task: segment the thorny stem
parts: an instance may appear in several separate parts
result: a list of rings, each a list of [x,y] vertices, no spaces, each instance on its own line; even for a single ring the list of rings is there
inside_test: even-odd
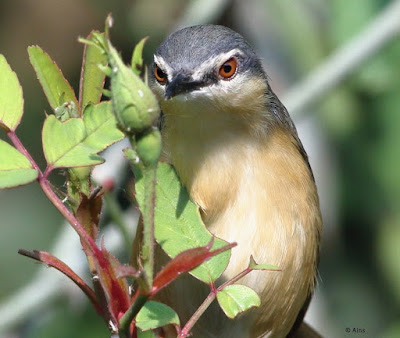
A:
[[[143,294],[147,294],[152,290],[154,273],[154,245],[155,241],[154,234],[154,214],[156,199],[156,185],[157,163],[147,166],[141,163],[136,162],[137,158],[133,159],[129,159],[133,168],[140,166],[139,167],[142,173],[145,189],[144,193],[143,206],[141,206],[141,211],[143,222],[143,243],[141,251],[143,264],[143,270],[144,272],[143,277],[139,277],[139,283],[142,278],[144,279],[144,283],[139,284]],[[133,149],[135,144],[135,139],[131,136],[129,140]]]
[[[139,289],[137,292],[137,296],[134,302],[119,320],[119,331],[118,331],[120,338],[130,338],[130,325],[133,319],[137,314],[149,298],[147,295],[139,294]]]
[[[146,276],[147,281],[150,288],[151,288],[153,283],[154,265],[154,220],[155,198],[156,180],[156,176],[157,166],[153,166],[145,169],[144,168],[143,177],[146,189],[145,190],[144,202],[143,215],[143,247],[142,251],[143,259],[143,266]]]
[[[44,192],[48,198],[63,216],[70,224],[76,231],[83,240],[91,249],[95,254],[99,253],[99,249],[93,239],[87,233],[79,222],[63,203],[57,196],[51,188],[47,179],[48,171],[46,170],[44,174],[39,174],[38,180],[41,187]]]
[[[18,150],[28,159],[34,168],[35,169],[41,174],[41,170],[33,159],[30,154],[23,145],[19,138],[17,136],[14,131],[11,131],[7,132],[7,135],[17,149]]]
[[[134,300],[133,303],[120,319],[119,324],[119,333],[121,337],[129,337],[131,323],[136,315],[143,306],[149,297],[153,285],[154,265],[154,245],[155,241],[154,236],[154,216],[156,193],[156,182],[157,164],[154,164],[147,167],[141,164],[141,167],[145,188],[143,205],[141,209],[143,224],[143,244],[142,249],[143,273],[137,280],[139,287],[132,299]],[[134,168],[137,164],[136,159],[129,160]],[[135,143],[134,139],[130,137],[130,142],[133,148]]]
[[[10,139],[13,143],[17,150],[18,150],[29,160],[33,167],[33,168],[37,170],[39,174],[37,179],[43,191],[48,198],[63,216],[71,225],[79,235],[95,254],[100,254],[100,251],[96,245],[94,241],[87,233],[82,226],[75,217],[62,202],[51,188],[49,182],[47,178],[53,168],[49,167],[47,168],[43,174],[36,162],[33,159],[20,140],[17,136],[14,131],[9,131],[7,134]]]

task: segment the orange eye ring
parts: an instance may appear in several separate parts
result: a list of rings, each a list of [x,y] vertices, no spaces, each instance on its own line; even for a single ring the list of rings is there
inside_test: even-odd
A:
[[[154,75],[156,79],[160,84],[164,84],[166,81],[166,75],[161,69],[159,66],[155,65],[154,68]]]
[[[220,68],[219,70],[219,74],[223,79],[228,80],[232,78],[236,73],[237,69],[237,62],[235,58],[231,58],[225,62]]]

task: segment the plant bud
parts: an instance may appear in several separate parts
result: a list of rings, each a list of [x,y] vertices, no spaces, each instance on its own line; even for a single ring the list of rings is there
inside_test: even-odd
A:
[[[121,59],[114,47],[109,43],[108,57],[111,70],[111,96],[113,108],[119,127],[125,133],[130,134],[139,133],[153,126],[160,113],[159,105],[154,95],[146,84],[133,72],[131,68],[126,66]]]
[[[160,156],[161,152],[161,135],[159,129],[151,129],[150,131],[144,134],[137,136],[136,141],[136,150],[138,155],[144,166],[149,167],[156,164]]]

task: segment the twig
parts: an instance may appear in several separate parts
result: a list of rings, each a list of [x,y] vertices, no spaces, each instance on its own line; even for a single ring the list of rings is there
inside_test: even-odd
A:
[[[178,338],[182,338],[187,337],[190,333],[190,331],[195,324],[208,307],[209,307],[216,297],[216,295],[217,291],[213,288],[212,290],[207,297],[189,320],[185,325],[183,329],[179,332],[178,337]]]
[[[235,283],[248,274],[255,270],[249,266],[249,267],[239,273],[231,279],[227,281],[221,285],[217,288],[212,284],[211,289],[209,294],[200,306],[195,312],[185,325],[183,329],[178,333],[178,338],[183,338],[187,337],[190,333],[190,331],[197,322],[202,315],[212,303],[216,297],[218,292],[223,290],[226,287]]]
[[[17,150],[24,154],[30,162],[33,168],[37,170],[39,174],[37,179],[43,191],[47,197],[57,209],[76,231],[81,238],[90,248],[94,253],[99,252],[99,250],[96,245],[94,241],[87,233],[82,226],[75,217],[68,209],[58,197],[55,192],[51,188],[50,183],[47,178],[52,168],[48,166],[43,174],[39,167],[24,146],[20,140],[16,135],[14,131],[9,131],[7,134],[10,139],[13,143]]]
[[[0,336],[8,330],[17,325],[35,313],[42,311],[52,304],[54,304],[54,300],[69,294],[77,292],[81,297],[81,291],[71,282],[66,279],[64,275],[55,272],[55,271],[44,266],[39,266],[36,276],[30,280],[28,284],[22,287],[3,301],[0,305]],[[61,259],[69,265],[78,275],[83,276],[88,274],[87,263],[81,245],[76,233],[66,221],[54,242],[54,246],[50,251],[57,257]],[[122,241],[121,234],[114,225],[109,225],[104,234],[108,250],[113,252],[122,250]],[[62,289],[59,285],[63,285]]]
[[[141,290],[144,291],[150,291],[153,285],[154,263],[154,212],[155,206],[156,184],[156,180],[157,166],[143,169],[143,176],[145,187],[142,215],[143,221],[143,243],[142,252],[143,268],[145,273],[148,290]]]
[[[143,306],[146,302],[148,300],[148,296],[146,295],[138,294],[137,298],[127,311],[124,314],[121,318],[119,322],[120,322],[119,334],[121,338],[129,338],[129,329],[133,319]]]
[[[307,107],[319,99],[330,90],[336,86],[342,81],[351,73],[355,71],[360,65],[379,51],[382,47],[400,34],[400,1],[396,0],[391,3],[380,13],[376,17],[365,29],[343,46],[336,51],[321,65],[309,74],[306,78],[296,85],[286,94],[282,100],[288,110],[296,120],[298,119]]]

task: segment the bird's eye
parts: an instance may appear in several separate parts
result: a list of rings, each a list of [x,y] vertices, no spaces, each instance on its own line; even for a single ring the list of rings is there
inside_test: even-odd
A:
[[[166,80],[166,74],[161,70],[159,66],[155,65],[154,68],[154,75],[157,80],[160,84],[165,84]]]
[[[232,58],[228,60],[220,67],[219,72],[219,74],[223,79],[228,80],[232,78],[236,73],[237,67],[237,63],[236,59]]]

